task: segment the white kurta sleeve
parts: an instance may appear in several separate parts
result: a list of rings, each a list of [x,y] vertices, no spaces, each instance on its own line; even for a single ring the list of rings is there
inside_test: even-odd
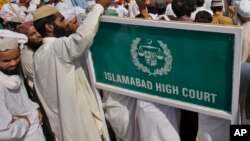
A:
[[[0,140],[14,140],[22,138],[28,131],[29,129],[29,124],[27,120],[23,119],[18,119],[11,123],[12,119],[12,115],[11,114],[8,110],[5,103],[6,103],[4,96],[4,91],[0,90]]]
[[[76,32],[68,37],[58,38],[60,39],[55,40],[54,44],[54,48],[56,55],[60,56],[58,57],[60,58],[67,62],[69,62],[78,58],[83,54],[86,49],[87,49],[92,45],[93,39],[96,33],[98,28],[100,15],[102,14],[104,9],[100,4],[96,4],[93,8],[93,9],[88,15],[81,25],[78,28]]]
[[[27,77],[27,79],[33,82],[33,68],[32,64],[24,64],[22,67],[23,70],[25,74],[25,77]]]

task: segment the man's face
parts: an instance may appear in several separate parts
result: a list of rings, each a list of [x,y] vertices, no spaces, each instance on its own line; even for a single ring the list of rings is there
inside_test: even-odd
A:
[[[59,37],[68,36],[73,32],[69,31],[68,26],[69,23],[68,23],[62,15],[58,12],[56,15],[56,18],[54,22],[54,33],[55,37]]]
[[[34,51],[35,51],[41,46],[43,42],[42,37],[39,32],[38,32],[34,26],[31,26],[27,31],[26,36],[27,34],[28,40],[28,44],[27,42],[28,47],[32,49]]]
[[[58,27],[66,30],[68,25],[68,23],[65,19],[64,16],[62,16],[59,12],[57,13],[56,14],[56,18],[54,22]]]
[[[69,31],[73,32],[74,34],[79,26],[79,23],[77,19],[77,17],[76,17],[70,21],[68,25],[68,27]]]
[[[9,51],[0,52],[0,70],[4,72],[10,72],[10,73],[15,71],[20,61],[20,49],[18,48],[14,48],[16,49],[7,50]]]
[[[34,43],[38,43],[42,41],[42,37],[39,32],[38,33],[34,26],[31,26],[27,31],[26,36],[27,34],[28,40],[29,42]]]

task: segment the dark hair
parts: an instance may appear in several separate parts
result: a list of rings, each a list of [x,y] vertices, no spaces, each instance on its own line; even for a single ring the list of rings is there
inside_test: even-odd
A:
[[[214,13],[218,11],[221,12],[223,10],[223,6],[218,6],[216,7],[211,7],[211,9],[213,12]]]
[[[197,0],[197,7],[202,7],[204,4],[204,0]]]
[[[157,7],[156,10],[158,14],[158,15],[162,15],[166,13],[166,8],[158,9]]]
[[[172,9],[176,16],[179,17],[185,16],[187,12],[187,4],[185,0],[173,0],[172,5]]]
[[[192,15],[190,14],[196,10],[197,0],[186,0],[187,6],[187,11],[186,16],[189,17]]]
[[[167,5],[166,3],[155,3],[155,9],[158,15],[162,15],[166,13],[166,9]]]
[[[44,18],[40,19],[36,21],[34,21],[34,25],[37,30],[41,35],[43,37],[45,37],[46,32],[45,25],[46,23],[50,23],[51,24],[55,21],[56,17],[55,13],[54,15],[51,15]]]
[[[212,16],[209,12],[205,11],[200,11],[196,14],[194,22],[207,23],[211,23],[212,21]]]
[[[157,14],[156,7],[154,6],[147,6],[148,13]]]

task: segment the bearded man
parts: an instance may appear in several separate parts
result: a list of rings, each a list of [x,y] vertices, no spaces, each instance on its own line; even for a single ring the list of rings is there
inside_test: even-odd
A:
[[[99,109],[98,105],[92,90],[88,82],[80,63],[80,57],[91,45],[94,37],[98,28],[99,19],[104,10],[103,6],[107,6],[110,2],[110,0],[99,0],[83,22],[77,29],[76,33],[74,33],[68,36],[67,23],[63,16],[54,8],[49,6],[45,6],[41,7],[34,12],[34,23],[36,28],[43,37],[43,45],[38,49],[34,55],[34,61],[35,83],[36,91],[48,117],[57,141],[98,141],[109,140],[106,125],[102,116],[101,115],[102,109]]]
[[[51,141],[55,141],[54,135],[51,129],[48,119],[44,110],[36,93],[34,85],[34,78],[33,60],[33,56],[36,50],[41,46],[43,42],[42,37],[38,31],[36,29],[33,24],[33,21],[28,21],[21,24],[16,27],[16,31],[17,31],[24,34],[28,37],[28,42],[26,43],[21,51],[21,63],[22,71],[24,76],[24,80],[26,83],[28,93],[31,99],[39,104],[41,108],[40,109],[42,113],[43,117],[43,129],[46,139],[47,140]]]

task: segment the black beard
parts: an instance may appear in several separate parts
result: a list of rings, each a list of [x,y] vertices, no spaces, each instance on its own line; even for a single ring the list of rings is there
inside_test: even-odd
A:
[[[29,42],[26,44],[28,47],[29,48],[35,52],[43,43],[43,41],[41,41],[37,43],[33,42]]]
[[[65,37],[71,36],[70,35],[74,32],[69,31],[71,30],[66,29],[66,31],[64,28],[58,27],[55,23],[54,26],[54,36],[58,38],[66,36]]]
[[[2,70],[3,73],[7,75],[18,75],[19,73],[18,67],[20,66],[17,66],[16,69],[15,69],[11,71],[6,70]]]

